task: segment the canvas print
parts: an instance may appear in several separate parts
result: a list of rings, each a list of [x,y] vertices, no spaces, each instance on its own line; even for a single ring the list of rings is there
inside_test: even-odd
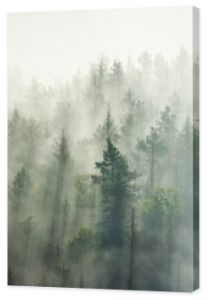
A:
[[[149,8],[56,12],[13,13],[8,15],[8,285],[111,289],[118,289],[191,292],[199,287],[198,225],[199,217],[198,203],[199,193],[199,139],[198,88],[199,84],[198,9],[191,7],[171,7],[167,8]]]

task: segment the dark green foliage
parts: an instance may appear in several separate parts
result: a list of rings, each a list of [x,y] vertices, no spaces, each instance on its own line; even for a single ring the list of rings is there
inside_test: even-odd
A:
[[[100,169],[101,175],[102,206],[102,218],[100,228],[101,238],[105,246],[113,245],[118,246],[122,246],[124,243],[125,230],[124,226],[128,207],[132,204],[131,182],[135,179],[135,173],[130,172],[128,169],[128,165],[126,159],[120,154],[119,150],[115,147],[110,139],[107,140],[107,149],[103,153],[103,162],[96,162],[96,168]]]
[[[103,267],[106,273],[107,279],[107,287],[112,288],[122,288],[126,272],[123,269],[123,267],[117,259],[118,256],[122,257],[126,255],[124,250],[128,240],[128,234],[129,214],[134,201],[133,188],[133,184],[137,174],[129,171],[128,164],[126,158],[120,154],[119,150],[114,145],[109,137],[107,140],[107,149],[103,151],[103,162],[96,162],[96,168],[100,170],[101,175],[93,177],[95,182],[99,182],[101,189],[101,215],[98,227],[98,232],[101,244],[101,249],[111,251],[113,252],[109,258],[104,258],[104,265]]]

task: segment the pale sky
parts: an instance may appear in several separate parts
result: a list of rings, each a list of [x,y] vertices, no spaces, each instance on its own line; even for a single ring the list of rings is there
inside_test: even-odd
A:
[[[8,65],[10,70],[18,67],[22,70],[23,76],[26,80],[34,76],[44,82],[50,82],[56,78],[63,80],[70,79],[77,71],[86,72],[91,63],[95,63],[101,55],[107,56],[111,59],[118,58],[125,62],[129,56],[136,60],[141,52],[148,51],[153,54],[159,52],[170,59],[174,58],[177,54],[181,46],[184,46],[189,53],[192,54],[192,15],[193,11],[191,7],[179,7],[172,8],[149,8],[110,10],[78,11],[60,12],[26,13],[9,14],[8,18]]]

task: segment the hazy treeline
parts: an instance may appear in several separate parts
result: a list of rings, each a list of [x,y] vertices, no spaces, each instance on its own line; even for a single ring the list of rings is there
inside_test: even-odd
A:
[[[90,67],[89,73],[84,76],[79,73],[70,81],[46,86],[33,77],[29,85],[23,85],[19,72],[9,74],[9,111],[8,134],[9,164],[9,190],[8,283],[14,285],[25,285],[100,288],[162,290],[188,291],[193,289],[193,196],[198,200],[198,180],[193,178],[193,168],[198,175],[198,120],[193,120],[192,69],[196,79],[198,75],[198,63],[196,59],[193,68],[191,59],[182,47],[178,54],[172,61],[168,61],[160,54],[154,56],[146,52],[139,56],[138,61],[133,63],[129,57],[127,65],[118,60],[111,61],[103,57]],[[192,165],[195,157],[196,164]]]

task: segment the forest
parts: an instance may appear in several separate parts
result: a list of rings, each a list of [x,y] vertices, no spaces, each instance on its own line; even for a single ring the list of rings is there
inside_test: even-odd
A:
[[[197,284],[194,269],[198,262],[197,252],[192,241],[198,241],[198,221],[199,173],[199,125],[197,112],[199,64],[197,58],[193,60],[182,46],[174,59],[167,59],[161,54],[141,53],[135,63],[129,57],[126,64],[117,58],[113,60],[103,56],[93,63],[86,74],[77,71],[72,79],[43,84],[35,76],[26,84],[22,78],[21,70],[15,70],[8,75],[8,220],[8,285],[23,285],[63,287],[171,291],[192,291]]]

